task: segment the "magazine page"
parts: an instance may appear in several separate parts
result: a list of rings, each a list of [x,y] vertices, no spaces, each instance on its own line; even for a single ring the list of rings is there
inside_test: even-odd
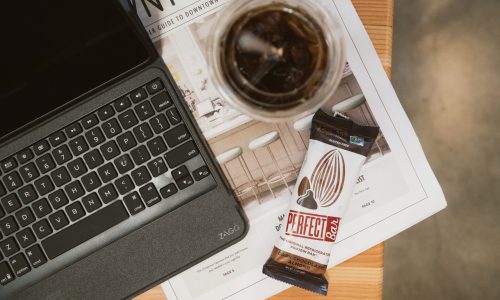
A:
[[[228,106],[217,92],[209,76],[206,53],[206,42],[217,12],[228,1],[224,0],[135,1],[135,6],[147,31],[171,71],[202,131],[209,143],[247,215],[250,223],[250,230],[245,239],[165,282],[161,285],[169,299],[257,299],[267,297],[286,289],[287,285],[262,275],[262,266],[270,255],[298,173],[308,146],[307,119],[279,124],[269,124],[255,121]],[[348,107],[347,115],[357,123],[380,126],[381,133],[363,168],[352,200],[333,249],[330,266],[338,264],[387,239],[444,208],[446,204],[442,191],[427,161],[407,116],[404,112],[366,32],[350,0],[317,0],[340,18],[345,31],[348,63],[339,87],[322,109],[327,112],[338,106]],[[249,147],[257,142],[261,147]]]

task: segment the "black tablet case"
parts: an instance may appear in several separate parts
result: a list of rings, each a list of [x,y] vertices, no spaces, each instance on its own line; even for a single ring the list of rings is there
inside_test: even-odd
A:
[[[0,144],[0,161],[14,154],[32,143],[73,122],[127,92],[158,77],[171,84],[167,89],[183,117],[190,132],[194,133],[193,138],[213,175],[217,186],[209,192],[175,209],[86,257],[19,292],[15,286],[27,283],[23,277],[16,279],[10,286],[0,287],[0,299],[117,299],[128,298],[139,294],[205,259],[242,239],[248,231],[247,222],[241,206],[234,197],[215,159],[195,122],[171,76],[160,57],[156,54],[156,61],[138,72],[121,80],[75,107],[62,112],[57,116],[24,133]],[[154,50],[153,46],[143,29],[139,27],[143,40]],[[219,235],[230,228],[237,228],[231,236]],[[137,22],[137,17],[131,16]]]

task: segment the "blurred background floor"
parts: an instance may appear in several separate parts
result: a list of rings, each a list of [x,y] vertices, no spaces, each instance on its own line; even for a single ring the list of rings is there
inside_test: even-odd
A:
[[[412,122],[433,169],[444,190],[448,203],[446,210],[391,239],[386,243],[384,285],[384,299],[500,299],[500,0],[395,0],[395,12],[392,80],[404,107]]]

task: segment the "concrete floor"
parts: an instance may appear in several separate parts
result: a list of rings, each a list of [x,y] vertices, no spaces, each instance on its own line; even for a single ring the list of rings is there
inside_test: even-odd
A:
[[[395,0],[394,48],[392,81],[404,107],[412,122],[434,171],[444,190],[449,205],[446,210],[393,238],[386,243],[385,262],[384,299],[500,299],[500,0]]]

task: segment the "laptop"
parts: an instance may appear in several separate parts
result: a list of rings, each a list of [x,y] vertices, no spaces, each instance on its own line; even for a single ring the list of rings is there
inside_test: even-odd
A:
[[[37,1],[5,1],[0,12],[0,146],[0,299],[119,299],[133,297],[243,238],[248,229],[242,209],[232,194],[177,87],[137,18],[124,1],[106,0],[67,1],[59,0]]]

